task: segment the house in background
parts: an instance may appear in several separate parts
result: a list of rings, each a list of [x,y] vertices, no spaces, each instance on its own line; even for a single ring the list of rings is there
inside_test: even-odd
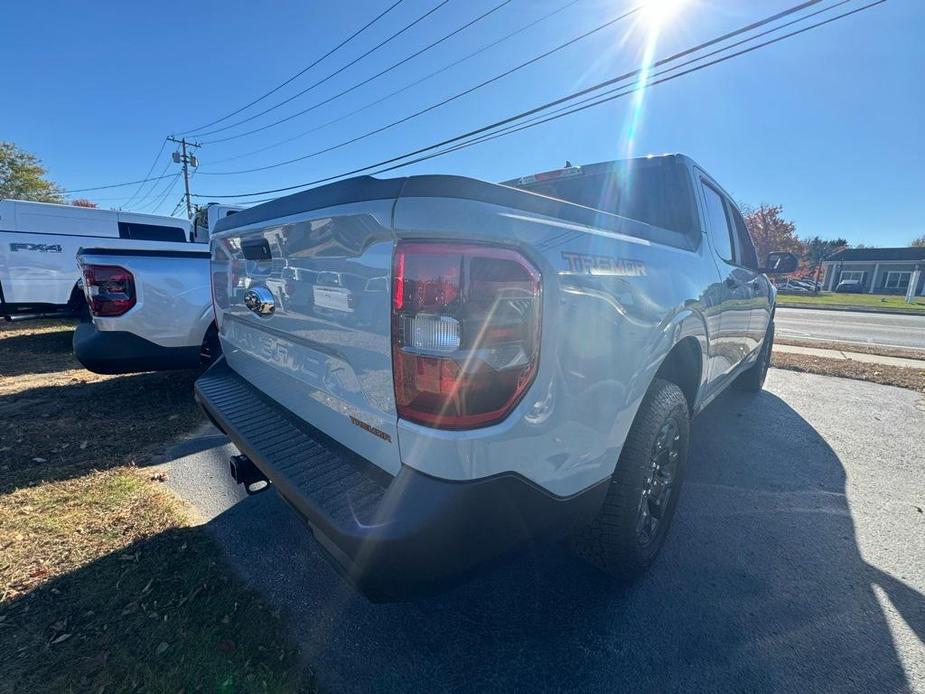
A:
[[[896,294],[905,295],[915,270],[920,270],[914,294],[918,296],[925,295],[925,248],[904,247],[900,248],[848,248],[838,251],[823,262],[824,275],[823,290],[834,291],[840,281],[856,280],[861,283],[866,293],[877,294]]]

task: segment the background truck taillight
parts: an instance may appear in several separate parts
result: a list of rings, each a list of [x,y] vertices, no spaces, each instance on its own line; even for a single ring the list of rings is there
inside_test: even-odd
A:
[[[134,278],[131,272],[119,266],[99,265],[82,265],[84,293],[90,310],[93,315],[102,317],[119,316],[125,313],[136,304],[136,296]]]
[[[450,429],[473,428],[493,424],[505,418],[519,401],[536,375],[539,353],[541,312],[541,278],[537,269],[517,251],[485,245],[413,242],[400,242],[396,248],[393,266],[392,337],[393,373],[398,416],[428,426]]]

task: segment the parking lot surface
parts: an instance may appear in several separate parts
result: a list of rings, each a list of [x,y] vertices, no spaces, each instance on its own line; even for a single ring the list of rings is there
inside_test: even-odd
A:
[[[354,691],[689,691],[693,690],[878,692],[925,691],[925,399],[916,392],[868,383],[772,370],[766,391],[757,396],[729,392],[695,420],[687,481],[670,538],[652,570],[635,586],[619,588],[557,546],[532,546],[441,596],[404,604],[371,604],[345,584],[324,559],[302,522],[271,492],[245,499],[227,475],[228,446],[212,433],[173,449],[169,483],[195,502],[207,524],[241,572],[286,613],[322,689]]]

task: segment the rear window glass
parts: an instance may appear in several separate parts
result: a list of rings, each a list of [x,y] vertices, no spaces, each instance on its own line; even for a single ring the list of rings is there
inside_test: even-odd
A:
[[[650,162],[644,161],[599,165],[585,168],[582,174],[525,184],[515,184],[515,186],[532,192],[641,221],[651,225],[688,234],[693,229],[689,190],[683,169],[672,162]]]
[[[130,222],[118,222],[120,238],[140,240],[161,241],[175,241],[182,242],[186,241],[185,230],[179,227],[145,224]]]

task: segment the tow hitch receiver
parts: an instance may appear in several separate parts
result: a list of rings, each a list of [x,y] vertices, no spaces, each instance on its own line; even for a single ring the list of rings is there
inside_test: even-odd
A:
[[[249,495],[257,494],[269,488],[270,483],[266,476],[262,473],[246,455],[237,455],[231,457],[229,461],[231,477],[239,484],[242,484]]]

